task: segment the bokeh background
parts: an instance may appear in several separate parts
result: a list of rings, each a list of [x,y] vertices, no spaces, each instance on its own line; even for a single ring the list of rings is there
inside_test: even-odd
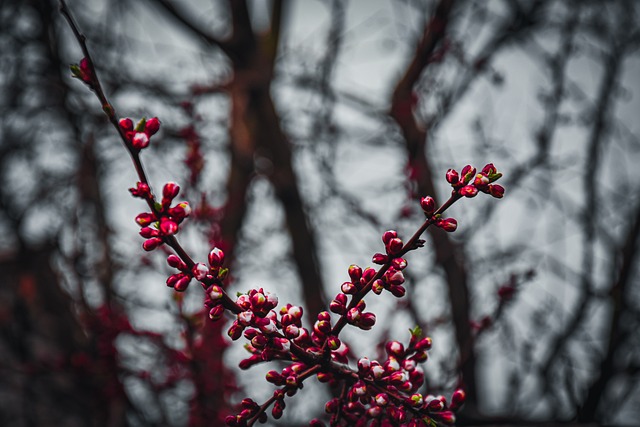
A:
[[[85,35],[105,90],[120,117],[160,117],[163,128],[142,155],[154,189],[175,180],[195,211],[179,236],[194,258],[203,261],[213,244],[224,248],[231,268],[230,293],[260,286],[279,294],[280,302],[303,305],[310,319],[338,292],[350,264],[370,265],[372,254],[381,250],[380,234],[390,227],[409,237],[422,221],[418,198],[429,193],[441,201],[447,198],[446,169],[493,162],[504,175],[505,199],[479,197],[457,203],[448,213],[460,222],[456,233],[430,230],[425,249],[409,254],[407,296],[397,301],[385,295],[367,301],[379,323],[370,333],[344,333],[356,356],[376,357],[384,339],[408,340],[408,328],[418,325],[435,340],[426,366],[427,393],[441,394],[463,385],[469,396],[458,425],[566,423],[635,424],[640,414],[640,276],[638,270],[640,203],[637,165],[640,158],[640,3],[634,1],[484,0],[261,1],[69,0],[68,4]],[[245,395],[264,400],[272,391],[263,378],[268,366],[241,372],[235,367],[246,354],[239,343],[231,347],[223,321],[213,325],[202,311],[202,293],[196,285],[178,296],[163,283],[170,272],[162,252],[144,253],[133,218],[146,207],[127,192],[137,179],[127,153],[88,88],[70,76],[69,67],[83,56],[54,0],[0,1],[0,396],[0,424],[8,426],[219,425]],[[329,391],[311,382],[291,400],[280,425],[299,425],[322,413]]]

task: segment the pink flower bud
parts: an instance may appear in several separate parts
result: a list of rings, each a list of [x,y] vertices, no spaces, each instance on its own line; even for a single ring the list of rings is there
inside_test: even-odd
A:
[[[324,321],[329,321],[331,320],[331,316],[329,312],[325,311],[321,311],[317,316],[317,320]]]
[[[361,279],[361,284],[364,285],[368,283],[376,274],[376,270],[372,268],[367,268],[363,271],[363,275]]]
[[[272,411],[272,415],[274,419],[278,419],[282,417],[283,411],[285,408],[285,404],[284,400],[276,400],[273,407]]]
[[[276,332],[277,331],[277,327],[275,323],[270,319],[262,318],[258,318],[257,320],[256,318],[256,323],[259,328],[263,333],[268,334],[272,334]]]
[[[373,406],[368,409],[367,410],[367,417],[371,418],[372,419],[378,418],[382,412],[382,408],[378,406]],[[370,426],[374,426],[374,424],[369,424]]]
[[[196,279],[200,281],[206,278],[207,274],[209,273],[209,269],[205,264],[201,263],[196,263],[192,268],[192,273]]]
[[[392,262],[392,267],[396,270],[403,270],[407,265],[407,261],[403,258],[394,258]]]
[[[497,170],[493,163],[488,163],[490,164],[485,165],[482,170],[482,174],[487,175],[492,175],[498,172],[497,171]]]
[[[282,375],[276,371],[272,370],[267,373],[265,377],[267,381],[268,382],[273,384],[279,386],[284,384],[284,379]]]
[[[457,171],[453,169],[448,169],[447,173],[446,174],[446,178],[447,182],[451,184],[452,186],[456,186],[457,185],[459,181],[459,177]]]
[[[136,216],[135,221],[137,224],[143,227],[148,225],[156,221],[156,218],[154,214],[150,213],[140,213],[140,214]]]
[[[133,129],[133,121],[129,118],[121,118],[118,123],[121,130],[124,132],[132,131]]]
[[[493,185],[489,185],[489,191],[491,195],[495,198],[502,198],[504,195],[505,188],[498,184],[491,184]]]
[[[172,254],[167,257],[167,261],[168,265],[175,268],[182,269],[186,268],[186,264],[176,255]]]
[[[167,236],[172,235],[174,235],[178,230],[178,224],[174,221],[166,217],[162,217],[160,220],[160,224],[159,228],[162,234]]]
[[[344,282],[341,286],[341,291],[345,294],[354,294],[357,292],[357,288],[356,287],[353,283],[349,282]]]
[[[362,276],[362,268],[354,264],[353,263],[350,267],[349,265],[348,273],[353,283],[359,281]]]
[[[433,215],[436,206],[435,199],[430,196],[427,196],[420,199],[420,205],[426,215],[429,216]]]
[[[159,231],[150,227],[142,227],[139,233],[142,237],[147,239],[153,237],[158,237],[159,235]]]
[[[340,402],[338,398],[334,398],[330,400],[325,404],[325,412],[331,414],[337,412],[338,409],[340,405]]]
[[[458,191],[460,195],[469,198],[475,197],[478,193],[478,189],[475,187],[471,185],[466,185],[463,187]]]
[[[153,118],[148,119],[145,124],[145,133],[150,137],[156,133],[158,132],[160,126],[160,122],[158,118],[157,117],[153,117]]]
[[[157,237],[153,237],[153,238],[148,239],[143,242],[143,249],[146,251],[151,251],[163,244],[163,240],[161,238]]]
[[[179,203],[175,206],[169,209],[168,213],[177,221],[180,222],[191,214],[191,208],[188,202],[183,201]]]
[[[394,238],[390,239],[386,246],[386,249],[389,254],[393,255],[397,254],[401,251],[403,247],[403,243],[401,239],[397,238]]]
[[[324,335],[330,333],[331,329],[331,323],[328,321],[317,321],[314,326],[314,331]]]
[[[352,386],[352,390],[355,395],[359,396],[363,396],[367,393],[367,388],[364,382],[360,381],[358,381]]]
[[[214,247],[210,252],[208,256],[208,259],[210,266],[215,267],[220,267],[223,265],[224,261],[224,252],[220,249],[216,247]]]
[[[358,370],[361,375],[365,375],[369,372],[371,368],[371,364],[370,360],[366,357],[363,357],[358,360]]]
[[[384,289],[384,283],[381,279],[377,279],[373,284],[372,286],[372,290],[375,294],[380,295]]]
[[[387,245],[390,240],[397,237],[397,232],[394,230],[389,230],[385,232],[384,232],[382,236],[382,240],[385,245]]]
[[[397,341],[390,341],[386,343],[385,348],[387,353],[392,356],[399,357],[405,356],[404,355],[404,348],[403,344]]]
[[[234,321],[227,333],[230,338],[235,341],[236,340],[240,338],[244,329],[244,326],[240,324],[236,321]]]
[[[334,336],[329,336],[326,342],[329,348],[329,349],[333,351],[338,349],[341,345],[341,342],[338,337]]]
[[[490,183],[490,179],[486,175],[482,174],[477,174],[475,178],[473,183],[476,187],[481,188],[485,187],[486,186]]]
[[[361,315],[360,311],[356,308],[354,307],[347,311],[346,318],[350,323],[354,323],[358,321],[359,320]]]
[[[398,298],[402,298],[406,293],[406,289],[401,285],[390,285],[389,290],[394,296]]]
[[[430,337],[426,337],[418,341],[418,342],[415,347],[415,350],[418,351],[426,350],[427,351],[431,349],[432,345],[432,340]]]
[[[414,360],[408,359],[406,359],[402,361],[402,368],[407,371],[410,372],[414,371],[416,369],[417,365],[417,364]]]
[[[450,408],[453,412],[454,411],[463,405],[465,401],[466,397],[465,393],[462,389],[458,389],[453,392],[451,400]]]
[[[167,286],[173,288],[178,280],[184,276],[184,274],[182,273],[177,273],[179,274],[174,274],[169,276],[166,281]]]
[[[338,301],[334,300],[332,300],[329,306],[329,309],[334,313],[342,315],[346,312],[346,306]],[[343,295],[345,294],[340,294]]]
[[[146,133],[142,132],[136,132],[133,137],[131,141],[133,147],[136,149],[140,150],[146,148],[149,144],[149,138]]]
[[[388,260],[388,256],[384,254],[380,253],[375,253],[372,258],[372,262],[375,264],[381,265],[385,264]]]
[[[409,397],[409,402],[412,407],[420,407],[423,405],[424,401],[423,397],[420,393],[416,393]]]
[[[389,399],[386,393],[379,393],[374,398],[377,405],[383,407],[387,406],[389,402]]]
[[[130,188],[129,191],[131,192],[132,196],[145,199],[151,197],[151,193],[148,184],[140,182],[137,182],[136,187],[137,188]]]
[[[448,232],[452,232],[456,230],[457,228],[457,221],[453,218],[448,218],[444,219],[440,219],[434,224],[438,227]]]
[[[237,315],[238,322],[243,325],[246,326],[250,326],[253,321],[255,317],[254,313],[250,311],[243,311]]]
[[[445,409],[445,403],[441,400],[437,398],[433,398],[429,400],[428,401],[426,405],[426,409],[432,412],[437,412],[441,411]]]
[[[176,291],[181,292],[185,291],[190,283],[191,279],[191,277],[186,275],[180,279],[175,283],[174,288]]]
[[[364,330],[368,330],[372,328],[375,324],[376,320],[376,317],[374,313],[368,312],[367,313],[363,313],[360,317],[358,324],[359,328]]]
[[[214,321],[220,319],[222,316],[224,312],[224,307],[221,305],[216,305],[209,311],[209,315],[210,319]]]
[[[179,185],[174,182],[169,182],[164,185],[163,190],[163,197],[164,199],[173,200],[178,194],[180,190],[180,189]]]
[[[221,287],[217,285],[212,285],[214,286],[211,286],[208,292],[208,294],[211,300],[215,301],[221,298],[224,294],[224,293]]]
[[[403,284],[405,281],[402,271],[398,271],[389,269],[385,274],[385,280],[391,285],[397,286]]]
[[[434,417],[438,420],[444,424],[449,425],[454,425],[456,420],[454,413],[450,411],[444,411],[437,414],[434,414]]]

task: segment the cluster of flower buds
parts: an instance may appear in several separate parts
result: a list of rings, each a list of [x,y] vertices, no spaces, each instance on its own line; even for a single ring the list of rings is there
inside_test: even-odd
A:
[[[449,169],[446,174],[446,178],[456,192],[461,196],[470,198],[476,196],[480,192],[490,194],[496,198],[502,198],[504,195],[504,188],[497,184],[492,183],[496,181],[503,175],[497,171],[493,163],[486,164],[481,172],[476,174],[476,169],[469,165],[464,166],[460,174],[455,169]]]
[[[79,64],[74,64],[69,67],[72,73],[72,76],[81,80],[86,84],[91,85],[93,80],[93,73],[89,63],[89,60],[85,57],[80,60]]]
[[[242,410],[239,414],[235,415],[230,415],[226,417],[225,421],[226,425],[231,426],[245,426],[248,420],[256,415],[259,411],[259,406],[256,402],[249,398],[242,399],[241,406]],[[267,420],[267,413],[261,412],[257,420],[261,423],[265,423]]]
[[[160,127],[160,122],[157,116],[149,119],[143,118],[134,126],[133,121],[129,118],[124,118],[119,120],[119,126],[129,144],[136,150],[140,150],[145,148],[149,145],[151,137],[156,133],[157,133]]]
[[[394,296],[399,298],[404,296],[406,292],[405,288],[402,286],[405,280],[402,272],[407,266],[407,260],[398,255],[406,250],[403,242],[398,236],[397,231],[390,230],[383,233],[382,240],[385,245],[386,254],[378,253],[373,255],[372,262],[376,264],[383,265],[390,262],[390,266],[381,278],[376,280],[371,287],[374,293],[379,294],[385,289],[392,293]]]
[[[164,243],[163,237],[174,235],[178,232],[179,225],[184,219],[190,215],[191,209],[188,203],[183,201],[171,207],[172,202],[179,192],[180,188],[176,183],[170,182],[163,187],[163,195],[161,203],[155,205],[157,213],[151,212],[145,212],[138,215],[135,219],[136,223],[141,226],[140,235],[146,239],[143,245],[144,250],[151,251],[155,249]],[[135,197],[152,198],[148,185],[142,183],[138,183],[136,188],[129,189]]]
[[[424,382],[424,373],[419,364],[427,360],[427,352],[431,347],[431,338],[421,338],[421,331],[417,328],[412,331],[411,340],[407,349],[399,341],[391,341],[386,344],[387,359],[383,363],[363,357],[358,362],[358,380],[351,384],[345,398],[333,398],[325,406],[325,411],[333,416],[330,425],[343,425],[382,426],[404,425],[411,426],[427,426],[439,422],[451,425],[455,420],[453,412],[461,406],[464,401],[464,393],[461,389],[454,392],[449,407],[444,396],[423,396],[418,390]],[[314,425],[324,425],[316,420]]]

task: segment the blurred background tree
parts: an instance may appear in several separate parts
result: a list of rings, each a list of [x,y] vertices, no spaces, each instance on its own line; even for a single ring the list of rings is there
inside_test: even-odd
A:
[[[159,116],[164,129],[144,156],[155,187],[175,179],[196,211],[186,226],[188,248],[203,259],[210,245],[222,246],[232,263],[231,289],[244,290],[257,284],[277,292],[281,301],[304,305],[309,317],[323,309],[345,279],[348,264],[368,265],[383,229],[412,230],[422,214],[416,201],[425,194],[446,198],[443,176],[447,168],[493,161],[505,175],[505,203],[476,200],[452,210],[461,225],[452,237],[435,228],[429,235],[428,250],[410,257],[408,294],[398,305],[380,298],[372,304],[382,321],[371,333],[353,343],[356,354],[376,356],[375,343],[387,337],[399,338],[416,323],[435,339],[426,374],[428,393],[437,394],[463,385],[469,397],[458,423],[463,425],[535,422],[634,423],[639,414],[640,304],[637,249],[640,230],[640,193],[634,171],[639,158],[640,6],[634,1],[494,1],[410,0],[240,1],[97,0],[68,2],[85,34],[107,92],[120,113],[130,117]],[[243,353],[228,349],[222,326],[205,321],[199,291],[177,296],[163,285],[167,270],[161,256],[144,256],[132,218],[144,207],[125,192],[136,180],[126,154],[91,94],[67,70],[81,55],[53,0],[0,1],[0,233],[0,421],[4,425],[218,425],[246,393],[259,400],[263,371],[239,373],[234,369]],[[323,410],[301,395],[320,392],[306,389],[292,400],[305,409],[291,412],[282,422],[296,425]]]

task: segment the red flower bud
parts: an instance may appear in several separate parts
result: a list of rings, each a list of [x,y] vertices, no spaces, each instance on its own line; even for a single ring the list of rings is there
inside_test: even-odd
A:
[[[160,227],[159,227],[162,234],[167,236],[175,234],[178,230],[178,224],[174,221],[168,218],[164,217],[162,217],[160,221]]]
[[[159,235],[159,231],[150,227],[142,227],[139,233],[142,237],[147,239],[153,237],[158,237]]]
[[[393,255],[397,254],[401,251],[403,247],[403,243],[401,239],[397,238],[394,238],[390,239],[386,246],[386,249],[388,253]]]
[[[458,191],[460,195],[469,198],[475,197],[478,193],[478,189],[475,187],[471,185],[466,185],[463,187]]]
[[[144,241],[143,244],[143,249],[146,251],[151,251],[163,244],[163,240],[158,237],[154,237]]]
[[[191,280],[191,277],[186,275],[180,279],[175,283],[174,288],[177,292],[182,292],[186,290]]]
[[[338,409],[340,405],[340,402],[338,398],[334,398],[330,400],[325,404],[325,412],[326,412],[330,414],[337,412]]]
[[[397,341],[391,341],[386,343],[385,347],[386,351],[389,355],[401,358],[404,354],[404,348],[403,344]]]
[[[201,263],[198,263],[194,265],[192,269],[192,273],[195,278],[200,281],[204,279],[207,275],[209,273],[209,269],[205,264]]]
[[[430,337],[426,337],[422,339],[415,345],[415,350],[417,351],[430,350],[432,346],[432,340]]]
[[[209,312],[209,316],[211,320],[215,321],[221,318],[224,312],[224,307],[221,305],[215,305]]]
[[[453,392],[451,400],[450,408],[453,412],[454,411],[463,405],[465,401],[466,397],[465,393],[462,389],[458,389]]]
[[[453,169],[448,169],[447,173],[446,174],[446,178],[447,182],[451,184],[452,186],[456,186],[457,185],[459,181],[459,177],[457,171]]]
[[[129,118],[121,118],[118,123],[121,130],[124,132],[132,131],[133,129],[133,121]]]
[[[159,129],[160,125],[160,121],[157,117],[153,117],[153,118],[147,120],[145,124],[145,133],[150,137],[156,133]]]
[[[344,282],[341,286],[341,291],[345,294],[354,294],[357,292],[357,288],[356,287],[353,283],[349,282]]]
[[[169,182],[164,185],[163,190],[163,197],[164,199],[173,200],[178,194],[180,190],[180,189],[179,185],[174,182]]]
[[[467,165],[462,169],[461,174],[461,179],[464,184],[467,184],[473,179],[476,174],[476,169],[469,165]]]
[[[244,326],[240,324],[236,321],[234,321],[227,333],[230,338],[235,341],[236,340],[240,338],[244,329]]]
[[[436,206],[435,201],[432,197],[428,196],[421,198],[420,203],[420,205],[426,215],[429,216],[433,215]]]
[[[208,260],[210,265],[213,267],[219,267],[223,265],[224,261],[224,252],[220,249],[216,247],[214,247],[210,252],[208,256]]]
[[[330,350],[336,350],[340,347],[341,343],[341,341],[335,336],[331,336],[329,337],[328,337],[326,342]]]
[[[407,261],[403,258],[394,258],[392,262],[392,267],[396,270],[403,270],[407,265]]]
[[[354,264],[353,264],[348,268],[348,273],[353,283],[359,281],[362,276],[362,268]]]
[[[438,227],[448,232],[452,232],[456,230],[457,228],[457,221],[453,218],[448,218],[444,219],[440,219],[434,224]]]
[[[131,192],[132,196],[140,198],[146,199],[151,197],[151,193],[148,184],[140,182],[137,182],[136,187],[137,188],[130,188],[129,191]]]
[[[491,184],[493,185],[489,185],[489,191],[491,195],[495,198],[502,198],[504,195],[505,188],[498,184]]]
[[[397,237],[397,232],[393,230],[389,230],[385,232],[384,232],[382,236],[382,240],[385,245],[387,245],[390,240]]]
[[[491,175],[497,173],[497,170],[493,164],[494,163],[490,163],[486,165],[485,165],[482,170],[482,174],[489,175]]]
[[[374,313],[368,312],[367,313],[363,313],[360,317],[358,324],[359,328],[364,330],[368,330],[372,328],[375,324],[376,320],[376,317]]]
[[[373,284],[372,286],[372,290],[375,294],[380,295],[384,289],[385,284],[384,283],[381,279],[377,279]]]
[[[147,226],[152,223],[156,221],[156,218],[154,214],[150,213],[142,213],[138,215],[137,215],[135,219],[135,222],[142,227]]]
[[[149,144],[149,138],[147,134],[143,132],[136,132],[133,136],[131,143],[134,148],[140,150],[146,148]]]
[[[434,418],[435,418],[444,424],[449,425],[454,425],[456,420],[455,417],[454,413],[450,411],[444,411],[437,414],[434,414]]]
[[[406,289],[401,285],[390,285],[389,290],[395,297],[399,298],[403,297],[406,293]]]
[[[372,258],[372,262],[375,264],[381,265],[385,264],[388,260],[388,256],[384,254],[380,253],[375,253]]]
[[[283,411],[285,409],[285,405],[284,400],[276,400],[273,407],[272,411],[272,415],[274,419],[278,419],[282,417]]]

